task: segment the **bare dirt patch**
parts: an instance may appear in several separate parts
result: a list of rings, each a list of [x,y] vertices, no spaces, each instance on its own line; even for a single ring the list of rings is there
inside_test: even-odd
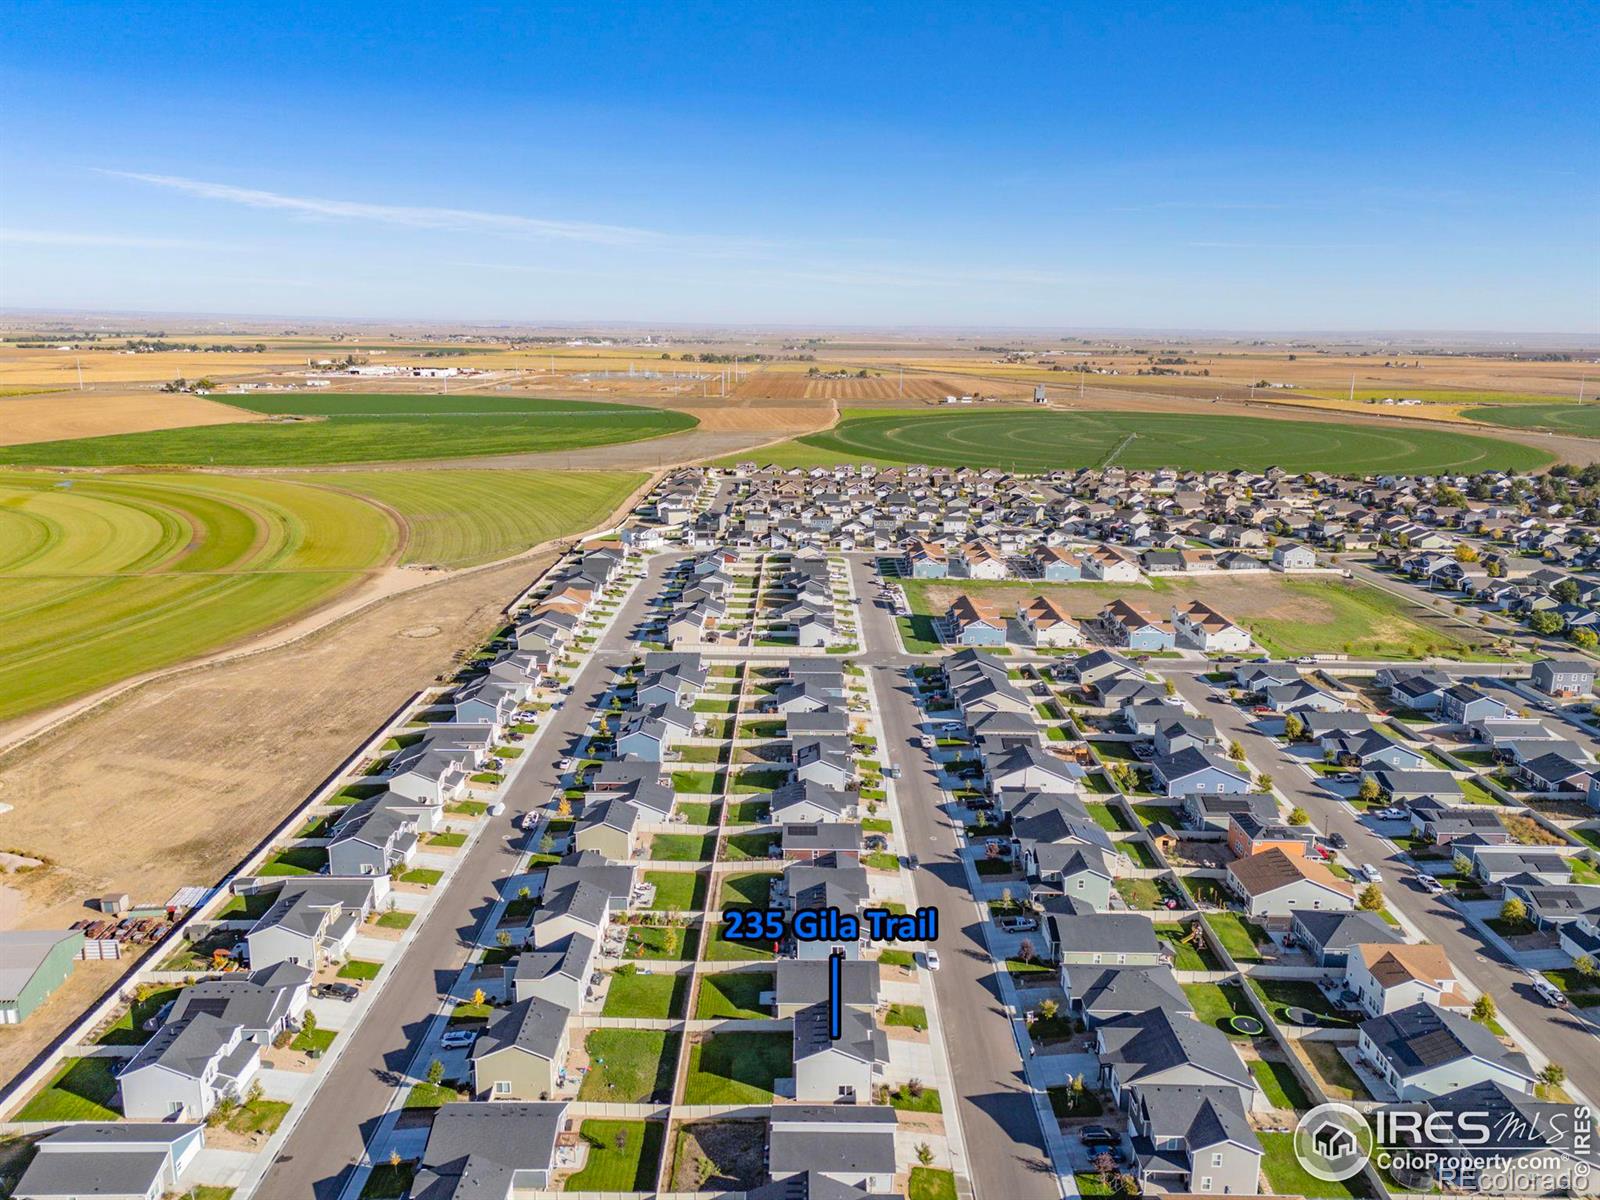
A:
[[[61,928],[87,914],[84,903],[90,896],[125,891],[140,901],[164,902],[179,885],[213,883],[292,811],[364,737],[432,677],[451,668],[455,648],[477,643],[502,621],[501,608],[554,558],[548,554],[470,572],[386,600],[285,646],[139,685],[45,737],[0,758],[10,812],[0,819],[4,838],[50,859],[52,866],[10,878],[23,906],[6,927]],[[24,1026],[0,1028],[0,1077],[9,1077],[74,1018],[117,972],[101,976],[83,962],[61,993]],[[445,636],[417,640],[402,634],[427,623]]]
[[[72,391],[0,399],[0,446],[175,428],[202,426],[262,420],[266,417],[200,396],[152,392],[122,395]]]

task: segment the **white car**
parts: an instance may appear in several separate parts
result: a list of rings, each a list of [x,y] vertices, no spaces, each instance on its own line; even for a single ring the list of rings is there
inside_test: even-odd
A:
[[[563,757],[558,764],[558,770],[562,772],[572,771],[576,764],[574,758],[570,757]]]
[[[1379,868],[1371,864],[1366,864],[1357,868],[1356,873],[1362,878],[1372,883],[1382,883],[1382,876]]]
[[[1419,873],[1416,878],[1419,885],[1426,893],[1437,895],[1442,894],[1445,889],[1439,879],[1432,875],[1424,873]]]
[[[477,1031],[465,1029],[453,1029],[447,1031],[442,1037],[440,1043],[441,1047],[448,1049],[464,1048],[471,1047],[477,1038]]]
[[[939,956],[937,950],[929,948],[924,954],[924,964],[927,969],[933,971],[939,970],[941,965]]]
[[[505,804],[499,801],[495,801],[490,804],[487,810],[488,815],[493,816],[498,816],[503,814],[505,810]]]
[[[1374,811],[1372,815],[1379,819],[1386,820],[1402,820],[1407,819],[1409,815],[1406,810],[1395,807],[1386,807]]]

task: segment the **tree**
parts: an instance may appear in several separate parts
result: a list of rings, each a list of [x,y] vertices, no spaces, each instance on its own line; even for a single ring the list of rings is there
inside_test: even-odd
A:
[[[1564,1068],[1555,1062],[1550,1062],[1539,1073],[1540,1080],[1549,1087],[1558,1087],[1564,1082],[1566,1075]]]
[[[1291,713],[1285,717],[1283,730],[1285,738],[1291,742],[1299,740],[1304,732],[1304,723],[1298,715]]]
[[[1452,862],[1452,869],[1459,875],[1470,876],[1473,870],[1473,863],[1464,853],[1458,852],[1453,855]]]
[[[1261,773],[1257,779],[1257,786],[1263,792],[1271,792],[1273,785],[1273,776],[1268,773]]]
[[[1031,938],[1024,938],[1019,947],[1017,954],[1018,959],[1026,964],[1031,963],[1036,956],[1036,950]]]
[[[425,1078],[430,1085],[439,1086],[442,1082],[445,1070],[444,1065],[439,1059],[432,1059],[426,1071]]]
[[[1175,695],[1177,690],[1175,682],[1171,678],[1167,678],[1164,682],[1164,693],[1167,697],[1171,697]]]
[[[926,1166],[931,1164],[934,1157],[933,1152],[928,1143],[924,1142],[918,1144],[915,1152],[917,1160],[921,1165]]]
[[[1477,561],[1479,556],[1477,551],[1465,542],[1456,546],[1455,555],[1456,560],[1461,563],[1472,563]]]
[[[1486,1025],[1493,1021],[1497,1014],[1497,1008],[1493,997],[1487,993],[1481,993],[1473,1003],[1471,1013],[1473,1020]]]
[[[1302,807],[1296,806],[1291,811],[1288,816],[1289,825],[1298,826],[1309,824],[1309,815]]]
[[[1600,968],[1593,957],[1583,953],[1574,960],[1574,967],[1580,975],[1586,978],[1592,978],[1600,973]]]
[[[1059,1010],[1059,1006],[1058,1002],[1051,998],[1047,998],[1040,1002],[1038,1009],[1039,1014],[1043,1019],[1048,1020],[1054,1018]]]
[[[1358,798],[1363,801],[1369,803],[1376,801],[1380,794],[1380,789],[1375,777],[1367,776],[1362,779],[1358,789]]]
[[[1558,581],[1551,589],[1552,596],[1563,604],[1577,604],[1580,594],[1577,582],[1569,578]]]
[[[1093,1159],[1093,1166],[1100,1179],[1101,1183],[1109,1189],[1112,1180],[1116,1173],[1116,1161],[1108,1150],[1103,1150]]]
[[[1376,884],[1368,884],[1360,893],[1358,903],[1362,910],[1372,912],[1380,912],[1384,907],[1384,902],[1381,891]]]
[[[1245,758],[1245,750],[1241,743],[1236,739],[1230,742],[1228,753],[1231,759],[1238,762],[1242,762]]]
[[[1580,648],[1587,650],[1595,650],[1600,644],[1600,636],[1592,630],[1585,628],[1572,630],[1570,635],[1571,641]]]
[[[1541,610],[1532,614],[1529,620],[1529,627],[1536,633],[1546,636],[1551,636],[1561,631],[1565,623],[1559,614],[1552,610]]]
[[[480,987],[474,990],[471,1001],[474,1006],[482,1006],[485,1002],[486,997],[483,989]]]
[[[1502,905],[1500,911],[1500,919],[1509,925],[1518,926],[1522,925],[1527,919],[1527,909],[1525,903],[1519,898],[1513,896],[1506,899]]]

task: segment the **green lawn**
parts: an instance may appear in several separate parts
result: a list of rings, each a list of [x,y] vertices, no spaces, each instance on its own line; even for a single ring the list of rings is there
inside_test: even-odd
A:
[[[1109,832],[1132,831],[1134,827],[1124,815],[1119,803],[1086,802],[1085,807],[1096,823]]]
[[[1250,1062],[1250,1069],[1268,1101],[1274,1108],[1302,1111],[1312,1107],[1312,1103],[1290,1066],[1282,1062],[1257,1059]]]
[[[1293,1133],[1260,1132],[1258,1136],[1264,1151],[1262,1167],[1275,1194],[1315,1197],[1319,1200],[1345,1200],[1368,1195],[1364,1178],[1359,1175],[1344,1182],[1328,1182],[1315,1178],[1301,1167],[1293,1149]]]
[[[382,1161],[373,1166],[360,1194],[360,1200],[397,1200],[408,1193],[416,1169],[414,1163],[403,1160],[397,1164]]]
[[[463,833],[451,831],[443,831],[430,834],[426,839],[426,845],[447,849],[458,848],[465,844],[468,836]]]
[[[777,841],[778,834],[765,832],[733,834],[727,837],[722,860],[730,862],[763,861],[769,859],[769,850]]]
[[[1114,889],[1130,909],[1145,911],[1162,909],[1162,893],[1153,880],[1145,879],[1123,878],[1114,882]]]
[[[1175,954],[1173,965],[1175,970],[1222,970],[1222,963],[1207,946],[1203,951],[1183,942],[1192,927],[1175,923],[1155,924],[1155,934],[1174,948]]]
[[[463,1098],[454,1087],[421,1082],[413,1085],[408,1092],[402,1107],[409,1109],[435,1109],[446,1103],[453,1103]]]
[[[923,1005],[894,1003],[890,1005],[884,1020],[885,1025],[905,1027],[920,1031],[928,1029],[928,1017]]]
[[[579,1127],[579,1135],[588,1148],[584,1168],[566,1179],[562,1190],[590,1192],[649,1192],[654,1191],[664,1138],[664,1124],[658,1122],[587,1119]]]
[[[257,873],[262,876],[303,875],[318,873],[329,862],[326,848],[310,847],[291,847],[278,852],[267,860]]]
[[[1067,414],[1015,408],[977,412],[899,412],[847,411],[838,426],[744,456],[780,466],[830,465],[841,462],[986,467],[1033,473],[1114,463],[1129,469],[1262,469],[1276,465],[1292,473],[1325,469],[1330,460],[1352,473],[1517,470],[1534,468],[1551,460],[1544,452],[1517,444],[1442,430],[1374,427],[1329,421],[1287,421],[1181,412],[1146,413],[1077,411]]]
[[[1465,409],[1461,414],[1471,420],[1514,429],[1538,429],[1585,437],[1600,437],[1600,416],[1594,405],[1569,403],[1500,403],[1501,398],[1490,395],[1475,397],[1468,394],[1467,401],[1479,398],[1498,402],[1485,406]]]
[[[723,783],[723,773],[719,771],[673,771],[671,775],[671,785],[677,793],[712,794],[721,792]]]
[[[679,802],[674,805],[675,813],[683,817],[686,823],[694,825],[709,826],[719,824],[722,805],[718,802]]]
[[[1287,1025],[1291,1024],[1285,1014],[1288,1008],[1303,1008],[1318,1015],[1321,1025],[1331,1027],[1351,1027],[1355,1022],[1350,1018],[1339,1014],[1315,985],[1303,980],[1261,979],[1251,977],[1248,984],[1264,1002],[1274,1021]]]
[[[302,1053],[314,1053],[322,1056],[327,1053],[335,1039],[336,1031],[317,1028],[300,1030],[291,1041],[291,1047]]]
[[[144,1022],[154,1016],[168,1002],[176,999],[182,989],[178,986],[144,985],[138,989],[138,993],[129,1010],[122,1013],[105,1032],[95,1039],[97,1043],[105,1045],[141,1045],[153,1035],[142,1028]]]
[[[678,1019],[685,1013],[689,976],[676,974],[646,975],[637,973],[636,964],[626,963],[616,969],[609,985],[602,1012],[603,1016],[627,1018]]]
[[[621,1103],[648,1103],[664,1101],[670,1094],[675,1068],[679,1034],[655,1030],[599,1029],[590,1032],[585,1040],[585,1049],[591,1064],[579,1090],[579,1100]]]
[[[690,1055],[683,1102],[689,1104],[764,1104],[772,1102],[775,1080],[792,1075],[792,1034],[785,1032],[757,1032],[738,1031],[711,1035],[690,1046]]]
[[[1214,933],[1237,963],[1261,962],[1262,956],[1257,944],[1269,941],[1264,930],[1253,922],[1231,911],[1205,913],[1205,919],[1211,926]]]
[[[956,1200],[956,1190],[953,1172],[945,1170],[915,1165],[911,1171],[906,1191],[907,1200]]]
[[[375,923],[379,927],[387,929],[405,930],[414,922],[417,914],[410,912],[396,910],[382,914]]]
[[[764,971],[708,973],[702,976],[695,1012],[696,1019],[758,1019],[772,1016],[770,1009],[762,1006],[760,999],[763,993],[770,993],[775,985],[775,975]]]
[[[688,862],[710,862],[715,854],[717,834],[702,834],[657,834],[652,837],[649,850],[649,858],[659,861]]]
[[[936,1088],[922,1087],[917,1095],[912,1095],[907,1085],[902,1084],[889,1092],[889,1102],[891,1107],[898,1111],[930,1113],[942,1113],[942,1102],[940,1094]]]
[[[717,914],[712,914],[707,925],[707,934],[703,958],[707,962],[749,962],[770,960],[776,956],[769,943],[761,942],[756,943],[730,940],[724,936],[723,925]]]
[[[414,868],[405,872],[399,877],[401,882],[406,883],[432,886],[439,883],[444,873],[440,870],[431,868]]]
[[[698,930],[679,926],[632,925],[625,946],[624,957],[633,960],[670,960],[685,961],[693,958],[698,945]]]
[[[341,965],[337,972],[338,978],[362,981],[369,981],[375,979],[381,969],[382,964],[366,960],[352,959]]]
[[[1240,986],[1236,984],[1189,983],[1181,985],[1193,1008],[1195,1019],[1214,1026],[1231,1036],[1240,1036],[1228,1028],[1227,1022],[1233,1017],[1239,1015],[1255,1016]]]
[[[114,1074],[118,1060],[101,1058],[68,1058],[46,1087],[31,1099],[17,1114],[15,1119],[25,1122],[119,1121],[123,1115],[113,1107],[117,1086]]]
[[[710,876],[704,872],[672,871],[646,871],[643,876],[644,882],[654,885],[656,890],[649,909],[657,911],[699,911],[705,908]]]

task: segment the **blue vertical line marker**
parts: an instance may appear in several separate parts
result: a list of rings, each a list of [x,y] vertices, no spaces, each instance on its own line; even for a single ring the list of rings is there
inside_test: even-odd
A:
[[[830,1039],[837,1041],[842,1035],[842,965],[844,958],[842,950],[834,950],[829,957],[829,1021]]]

